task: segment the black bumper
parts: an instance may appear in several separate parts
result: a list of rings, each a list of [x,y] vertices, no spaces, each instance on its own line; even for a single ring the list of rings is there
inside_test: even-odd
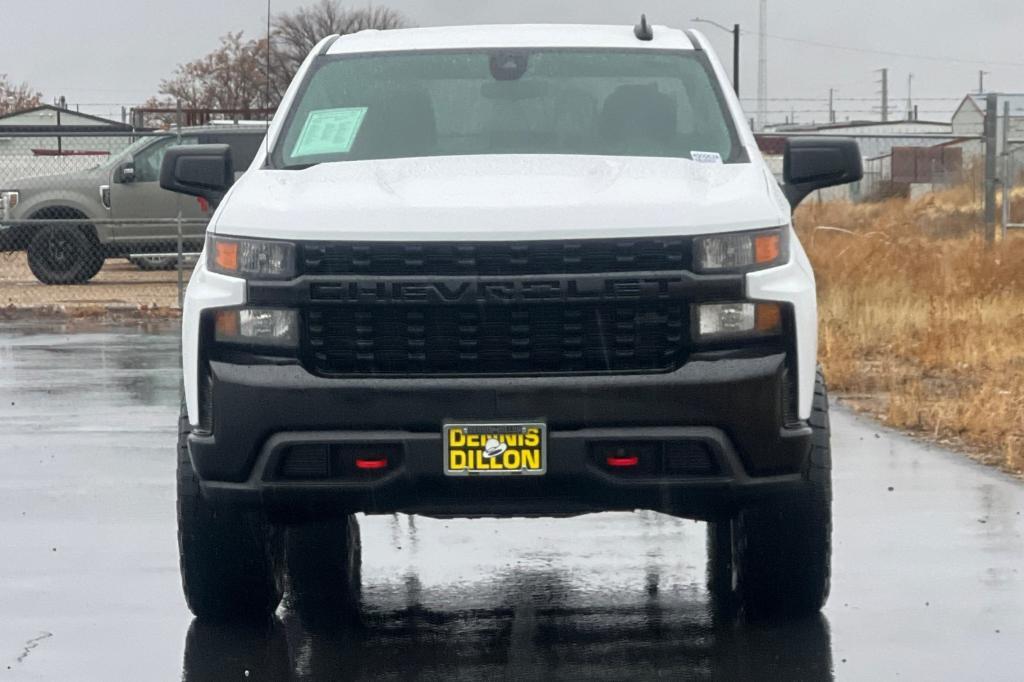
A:
[[[444,379],[325,379],[314,377],[297,365],[240,365],[211,362],[213,434],[190,436],[190,452],[205,493],[215,502],[249,505],[287,514],[382,513],[401,511],[440,516],[567,514],[617,510],[650,509],[696,518],[710,518],[767,495],[787,494],[804,485],[801,474],[810,446],[810,429],[805,425],[785,426],[784,355],[691,362],[669,375]],[[441,427],[445,423],[544,421],[548,426],[548,471],[543,477],[455,478],[444,476]],[[352,476],[323,480],[292,480],[279,475],[283,457],[296,445],[325,444],[340,447],[377,442],[393,450],[397,466],[373,476]],[[595,444],[611,441],[695,444],[709,454],[711,468],[695,474],[657,472],[626,476],[603,469],[591,454]]]

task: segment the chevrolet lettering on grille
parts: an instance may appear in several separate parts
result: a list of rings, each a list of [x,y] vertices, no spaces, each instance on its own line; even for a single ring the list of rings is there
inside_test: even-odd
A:
[[[313,300],[361,304],[380,303],[464,304],[481,303],[510,303],[580,301],[651,300],[679,298],[684,294],[689,282],[684,277],[675,275],[655,275],[649,276],[608,278],[604,277],[523,279],[482,279],[454,278],[442,280],[382,280],[364,279],[312,284],[310,292]]]

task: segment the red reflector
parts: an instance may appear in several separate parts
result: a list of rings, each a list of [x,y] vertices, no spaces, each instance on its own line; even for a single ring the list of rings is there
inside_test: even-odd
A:
[[[639,456],[608,456],[606,462],[609,467],[620,468],[636,467],[639,463]]]
[[[388,459],[386,458],[372,459],[357,458],[355,461],[356,468],[366,470],[377,470],[387,468],[388,464]]]

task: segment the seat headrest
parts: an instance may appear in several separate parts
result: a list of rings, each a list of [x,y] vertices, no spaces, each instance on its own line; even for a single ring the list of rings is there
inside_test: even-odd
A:
[[[671,141],[677,130],[677,114],[675,102],[672,97],[659,91],[657,85],[652,83],[648,85],[634,84],[618,86],[605,100],[601,114],[601,132],[607,141],[620,143],[632,140],[645,140],[665,144]]]
[[[436,146],[437,134],[434,108],[429,93],[421,89],[384,90],[371,99],[364,124],[353,146],[353,155],[359,158],[385,158],[405,156],[418,156],[428,154]]]

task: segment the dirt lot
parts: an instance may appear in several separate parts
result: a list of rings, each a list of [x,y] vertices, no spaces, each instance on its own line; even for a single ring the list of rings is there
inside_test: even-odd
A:
[[[175,310],[178,305],[177,271],[143,272],[124,259],[108,259],[102,271],[86,285],[49,286],[39,283],[28,269],[24,253],[2,253],[0,257],[0,309],[19,311],[27,309],[62,310],[72,313],[83,313],[91,309],[104,310],[130,308],[161,309]],[[185,274],[185,282],[190,272],[190,268]]]

